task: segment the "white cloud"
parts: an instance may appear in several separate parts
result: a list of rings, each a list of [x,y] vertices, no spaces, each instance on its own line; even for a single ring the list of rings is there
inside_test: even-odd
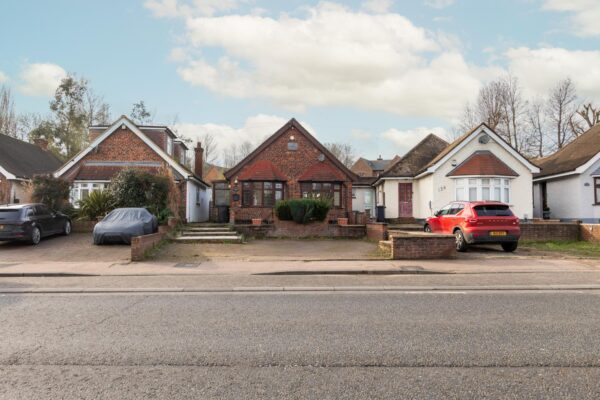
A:
[[[216,61],[197,57],[179,68],[178,72],[185,81],[223,95],[239,98],[263,97],[292,110],[301,110],[313,106],[349,106],[364,109],[381,110],[401,115],[441,117],[451,119],[458,115],[465,102],[471,100],[476,96],[481,80],[498,74],[496,69],[479,68],[469,64],[446,37],[429,33],[399,14],[373,14],[351,10],[335,3],[321,3],[308,9],[306,18],[283,15],[276,18],[247,15],[190,18],[186,20],[189,45],[194,49],[219,48],[224,54]]]
[[[237,0],[193,0],[189,1],[173,0],[147,0],[143,5],[151,11],[155,17],[164,18],[168,18],[202,16],[211,16],[224,11],[229,11],[237,8],[238,4]]]
[[[247,118],[243,126],[238,128],[227,125],[208,123],[204,124],[184,123],[175,124],[174,128],[179,134],[196,141],[206,133],[211,133],[215,138],[218,156],[220,159],[224,150],[231,148],[232,145],[239,145],[244,142],[250,142],[252,145],[257,146],[283,126],[289,119],[277,116],[260,114]],[[303,122],[300,123],[313,135],[316,134],[310,125]]]
[[[581,36],[600,36],[600,24],[597,22],[600,21],[600,8],[597,0],[545,0],[543,4],[543,9],[559,12],[566,12],[571,14],[571,23],[575,32]]]
[[[393,0],[366,0],[361,7],[366,10],[375,13],[384,13],[388,12],[393,4]]]
[[[445,140],[449,140],[449,135],[445,128],[439,127],[430,128],[424,127],[413,128],[415,129],[404,130],[390,129],[380,134],[381,137],[394,143],[397,147],[399,154],[403,154],[411,149],[429,134],[432,133]]]
[[[525,90],[532,95],[544,95],[561,80],[570,77],[576,85],[578,93],[584,97],[594,100],[600,100],[600,51],[578,51],[559,48],[552,48],[530,49],[526,47],[508,49],[506,56],[509,62],[510,69],[514,75],[518,77]]]
[[[180,47],[174,47],[170,52],[168,58],[169,61],[178,62],[182,62],[187,60],[188,58],[186,50]]]
[[[454,4],[455,0],[425,0],[424,2],[427,6],[439,9],[445,8],[453,4]]]
[[[0,72],[0,83],[4,83],[4,82],[8,81],[8,76],[4,73],[1,71]]]
[[[37,96],[52,96],[55,92],[62,79],[67,76],[66,71],[58,65],[49,63],[33,63],[25,65],[20,74],[21,84],[18,89],[26,95]]]
[[[369,132],[357,129],[353,130],[352,129],[351,135],[353,139],[360,140],[367,140],[371,139],[373,135]]]

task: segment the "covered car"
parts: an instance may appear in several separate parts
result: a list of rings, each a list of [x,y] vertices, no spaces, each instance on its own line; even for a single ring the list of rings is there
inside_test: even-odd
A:
[[[130,244],[132,237],[150,234],[157,232],[158,228],[158,223],[157,218],[144,208],[120,208],[112,211],[101,221],[95,225],[93,232],[93,240],[95,245],[120,242]]]

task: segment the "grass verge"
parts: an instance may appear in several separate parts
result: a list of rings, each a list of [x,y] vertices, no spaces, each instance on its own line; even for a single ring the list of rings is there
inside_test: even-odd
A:
[[[537,250],[561,253],[572,256],[590,258],[600,258],[600,244],[582,241],[544,241],[540,242],[534,241],[520,241],[520,247],[527,248],[532,248]]]

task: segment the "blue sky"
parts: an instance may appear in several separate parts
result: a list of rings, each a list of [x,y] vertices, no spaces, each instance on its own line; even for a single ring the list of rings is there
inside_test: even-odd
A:
[[[0,83],[12,87],[18,112],[46,112],[53,88],[64,72],[72,72],[89,79],[94,90],[110,104],[113,117],[129,113],[132,103],[142,99],[156,112],[155,123],[172,124],[177,116],[179,132],[193,137],[209,131],[218,136],[221,151],[246,139],[256,143],[292,116],[306,124],[321,141],[351,142],[360,154],[368,157],[400,155],[428,132],[447,136],[465,103],[474,99],[480,85],[509,71],[519,78],[526,94],[540,97],[559,79],[572,76],[583,99],[600,100],[599,9],[593,0],[509,0],[501,1],[451,0],[280,1],[246,0],[169,0],[55,1],[7,0],[0,7]]]

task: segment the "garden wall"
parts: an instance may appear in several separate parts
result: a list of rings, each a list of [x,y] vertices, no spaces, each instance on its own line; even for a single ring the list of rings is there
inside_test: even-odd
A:
[[[600,243],[600,224],[580,224],[580,236],[582,240],[589,242]]]
[[[443,259],[452,258],[456,255],[455,244],[455,240],[453,235],[434,234],[421,232],[404,232],[390,236],[389,242],[391,242],[391,255],[392,259]]]
[[[93,231],[94,226],[96,225],[97,221],[82,220],[73,220],[72,223],[72,232],[77,233],[92,233]]]
[[[580,224],[576,222],[537,222],[533,223],[521,223],[521,240],[538,241],[575,241],[580,240]]]
[[[363,238],[366,234],[366,229],[365,225],[347,225],[331,224],[327,221],[304,224],[299,224],[292,221],[282,221],[276,217],[272,224],[253,225],[249,224],[238,224],[234,225],[234,229],[239,233],[248,237],[263,238],[267,237],[286,238],[308,238],[312,237],[335,238]]]

